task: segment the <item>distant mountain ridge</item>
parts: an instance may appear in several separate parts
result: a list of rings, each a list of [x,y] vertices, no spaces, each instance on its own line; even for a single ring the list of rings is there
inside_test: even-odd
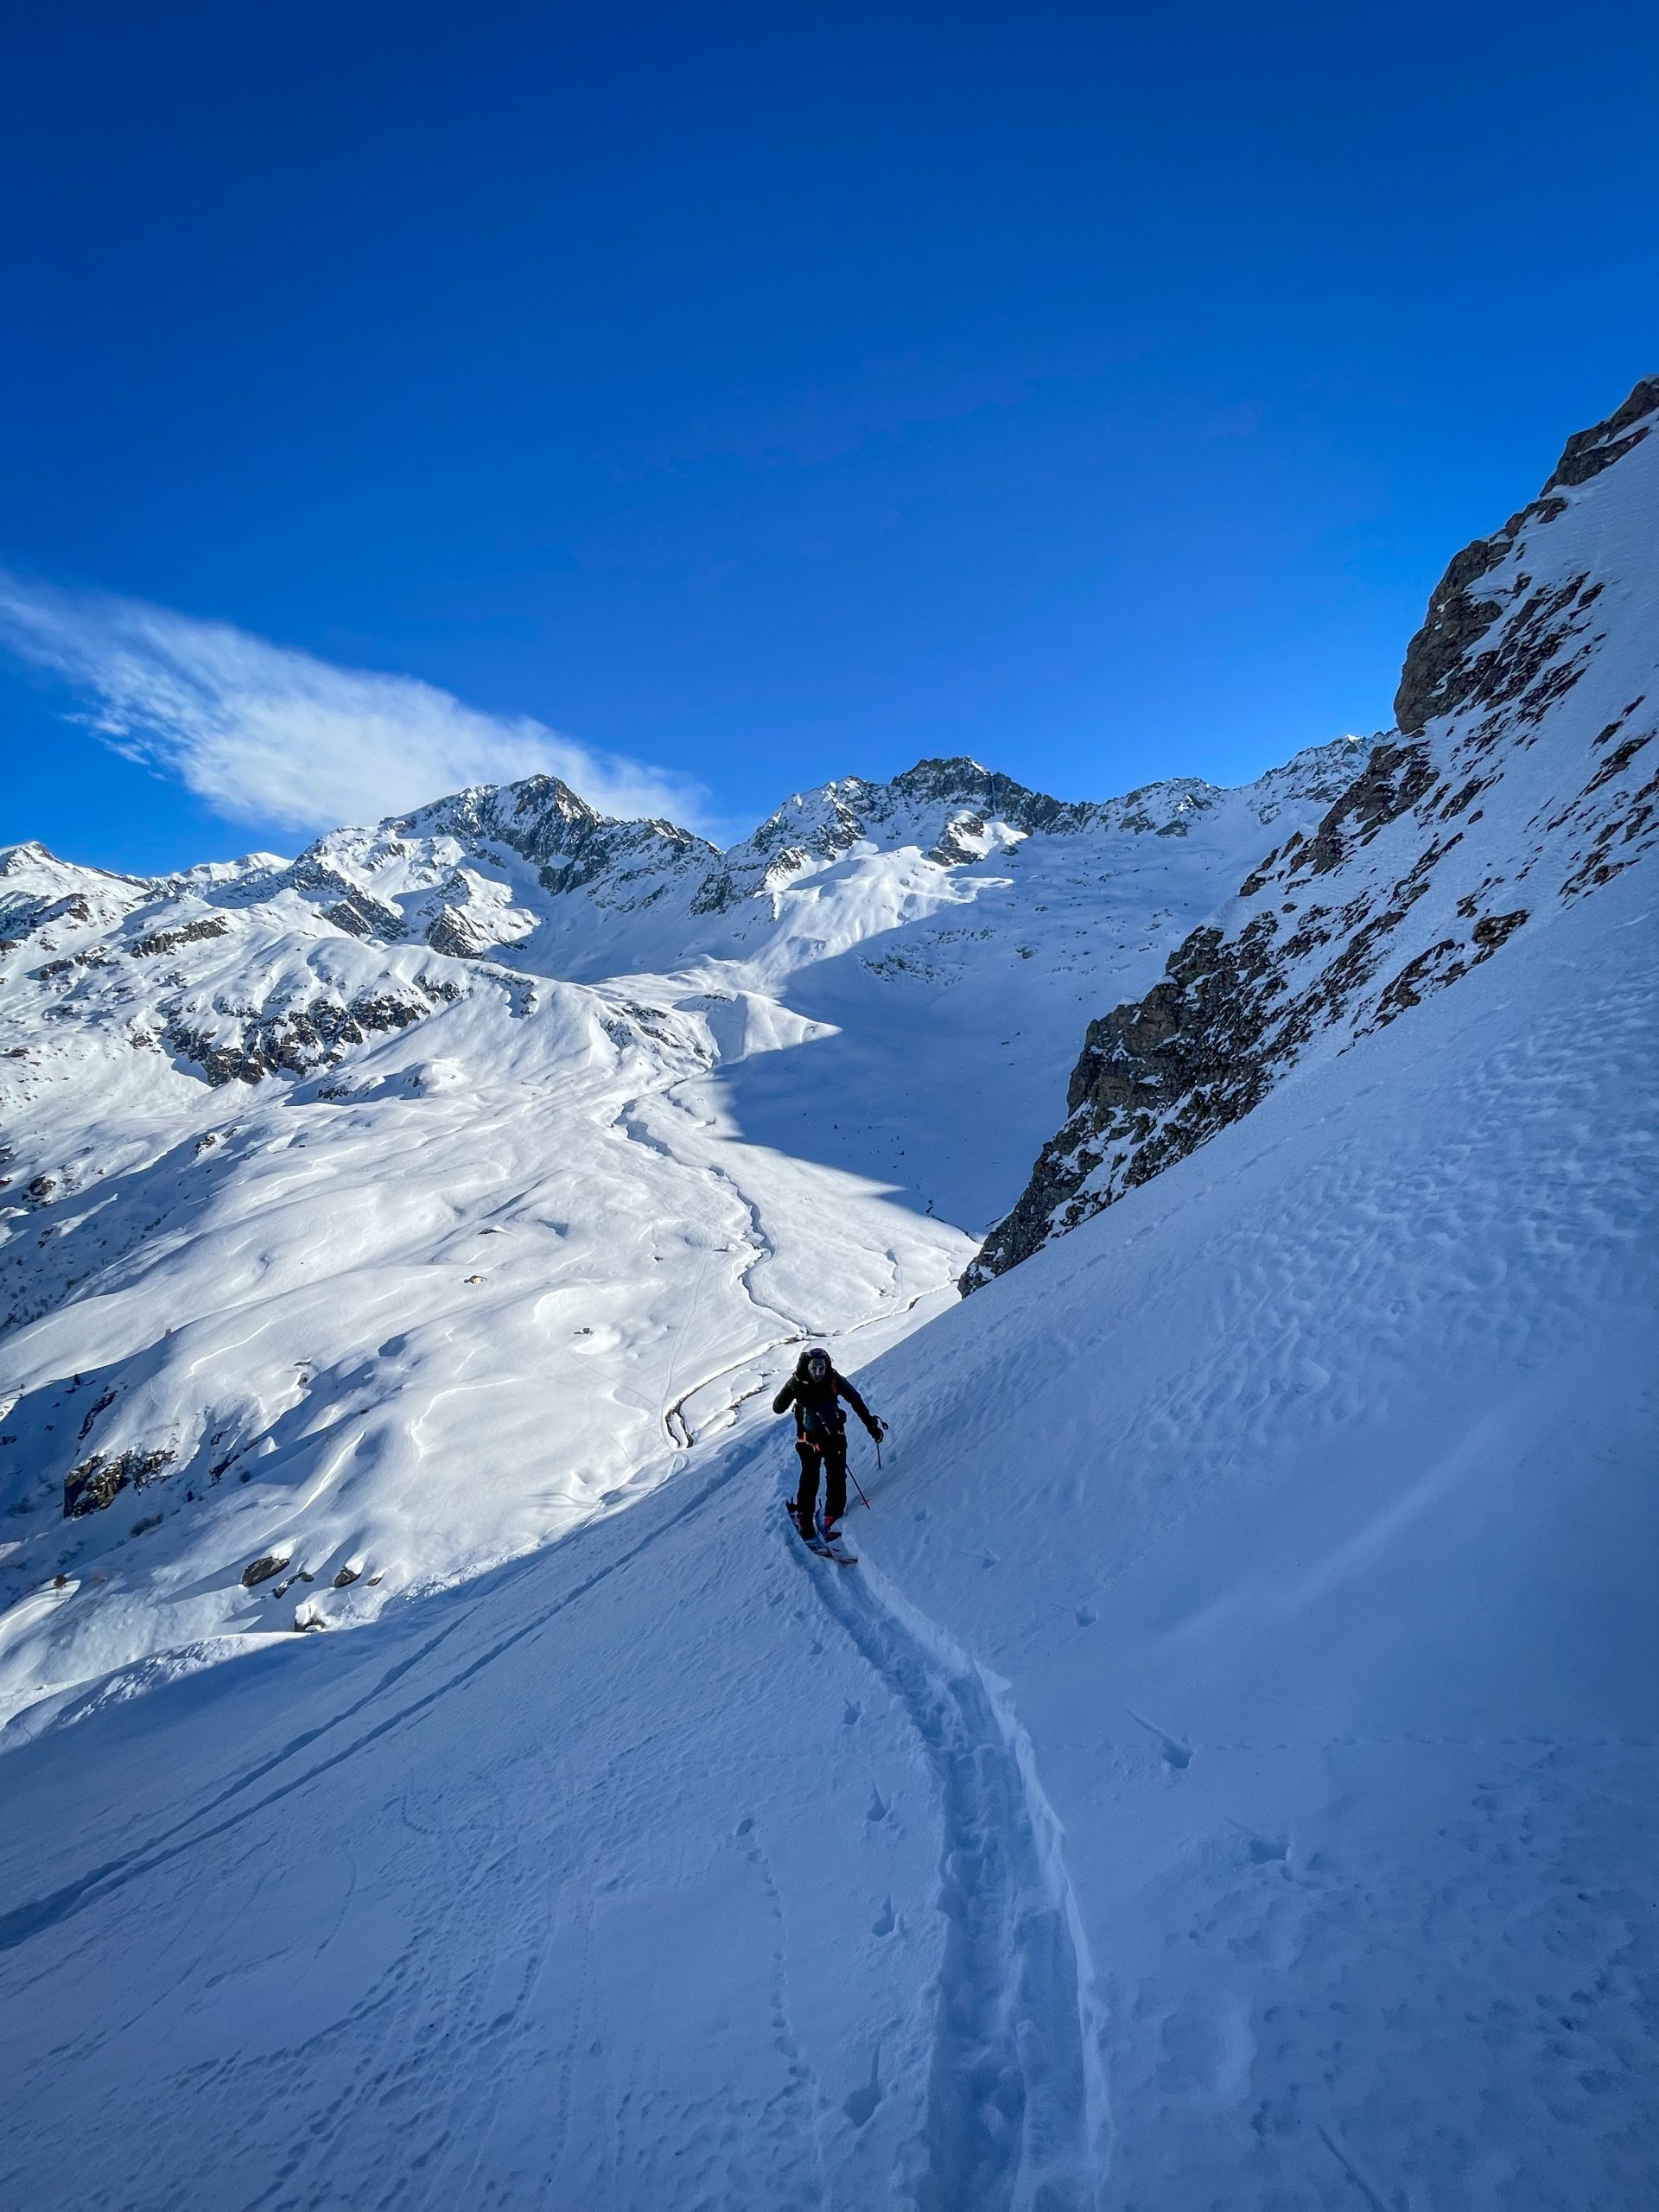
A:
[[[682,957],[720,942],[702,923],[776,893],[868,842],[883,849],[912,844],[940,868],[973,866],[1032,836],[1186,836],[1193,823],[1229,800],[1268,828],[1287,804],[1327,799],[1346,786],[1364,747],[1345,737],[1302,752],[1253,783],[1228,789],[1192,778],[1166,779],[1103,802],[1061,802],[966,758],[925,760],[884,784],[849,777],[791,796],[747,838],[724,851],[669,821],[606,817],[553,775],[465,790],[365,829],[343,828],[323,835],[289,862],[263,854],[146,880],[76,866],[29,843],[0,853],[0,953],[36,945],[79,966],[100,965],[124,946],[79,939],[130,919],[138,939],[164,936],[174,951],[215,933],[209,921],[294,895],[324,930],[382,946],[420,941],[448,957],[475,959],[524,946],[550,911],[579,893],[608,917],[673,912],[686,927]]]
[[[539,868],[543,890],[564,894],[587,889],[623,910],[690,883],[692,913],[721,912],[737,898],[762,896],[815,863],[836,859],[861,842],[920,842],[940,865],[969,864],[996,848],[986,828],[993,821],[1020,835],[1074,835],[1090,829],[1184,836],[1190,820],[1231,796],[1255,802],[1255,817],[1267,827],[1287,802],[1333,796],[1351,778],[1362,741],[1347,737],[1305,750],[1249,784],[1226,788],[1194,778],[1164,779],[1104,801],[1062,802],[964,756],[925,760],[885,783],[849,777],[790,796],[745,839],[724,850],[668,820],[605,817],[552,774],[467,789],[368,828],[327,831],[289,862],[263,855],[145,879],[79,868],[29,842],[0,852],[0,876],[22,877],[34,865],[59,870],[65,885],[99,884],[111,899],[126,886],[146,893],[146,905],[172,898],[229,905],[295,889],[320,903],[368,894],[372,875],[410,845],[448,841],[481,857],[507,851]],[[0,939],[10,948],[54,922],[65,926],[77,917],[18,888],[0,894]],[[365,924],[381,920],[392,938],[407,933],[391,909],[370,907],[336,922],[351,935],[378,934]]]

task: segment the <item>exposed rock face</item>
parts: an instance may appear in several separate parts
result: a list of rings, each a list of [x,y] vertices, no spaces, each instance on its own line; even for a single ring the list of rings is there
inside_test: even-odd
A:
[[[962,1279],[969,1292],[1189,1154],[1246,1113],[1313,1047],[1337,1049],[1389,1024],[1494,957],[1529,918],[1601,886],[1659,842],[1659,775],[1643,772],[1657,725],[1648,701],[1659,696],[1659,633],[1649,614],[1659,564],[1659,443],[1642,448],[1659,416],[1659,379],[1646,380],[1609,421],[1573,438],[1541,499],[1453,561],[1408,652],[1401,690],[1401,738],[1382,741],[1307,840],[1294,835],[1247,877],[1232,907],[1185,938],[1151,993],[1091,1022],[1068,1090],[1068,1120],[1041,1152],[1027,1189]]]
[[[346,1003],[319,997],[302,1006],[255,1015],[236,1024],[230,1037],[211,1035],[182,1016],[170,1023],[164,1033],[167,1045],[182,1058],[200,1067],[210,1084],[219,1085],[234,1081],[254,1084],[274,1073],[305,1074],[335,1064],[349,1047],[364,1043],[372,1035],[405,1028],[430,1011],[429,1004],[416,997],[384,993],[359,997]]]
[[[63,1518],[79,1518],[106,1509],[126,1487],[140,1488],[161,1476],[174,1464],[176,1455],[173,1448],[146,1450],[133,1448],[111,1459],[96,1452],[76,1466],[65,1479],[63,1489]]]
[[[487,948],[488,939],[471,928],[466,911],[447,906],[429,923],[425,934],[427,943],[435,950],[459,958],[474,959]]]
[[[1575,487],[1584,484],[1623,457],[1650,433],[1659,410],[1659,377],[1640,380],[1624,403],[1605,421],[1569,438],[1557,468],[1545,486],[1546,494],[1564,486]]]
[[[1478,644],[1506,612],[1501,600],[1473,588],[1505,561],[1528,530],[1552,521],[1567,508],[1562,491],[1581,486],[1621,459],[1648,436],[1659,410],[1659,378],[1639,382],[1627,401],[1606,421],[1569,438],[1560,461],[1537,499],[1512,517],[1494,536],[1476,540],[1455,556],[1432,597],[1425,623],[1408,645],[1395,705],[1397,727],[1404,734],[1419,734],[1431,717],[1452,713],[1471,699],[1495,704],[1523,690],[1533,670],[1525,668],[1551,636],[1551,626],[1586,579],[1582,575],[1538,594],[1524,611],[1529,635],[1523,639],[1510,624],[1507,653],[1476,651]]]
[[[1297,864],[1297,871],[1319,874],[1336,868],[1356,844],[1369,842],[1377,831],[1415,804],[1436,780],[1436,773],[1425,747],[1384,744],[1376,747],[1362,772],[1330,808]]]
[[[215,915],[140,938],[129,948],[134,958],[149,958],[175,951],[181,946],[210,940],[227,933],[229,924],[224,917]]]
[[[663,820],[620,821],[601,815],[556,777],[538,774],[509,785],[474,788],[391,824],[404,837],[429,837],[443,831],[469,849],[496,842],[537,867],[543,890],[567,892],[588,887],[607,877],[631,886],[704,868],[717,857],[715,848],[691,833]]]
[[[351,888],[344,898],[324,910],[324,918],[338,929],[361,938],[391,942],[404,935],[404,925],[398,911],[359,888]]]

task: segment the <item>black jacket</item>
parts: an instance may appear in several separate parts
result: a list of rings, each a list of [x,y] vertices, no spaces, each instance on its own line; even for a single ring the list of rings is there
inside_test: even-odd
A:
[[[880,1435],[880,1425],[855,1389],[831,1367],[821,1379],[815,1380],[806,1372],[804,1354],[794,1372],[772,1402],[774,1412],[780,1414],[794,1407],[798,1435],[813,1440],[842,1433],[846,1420],[837,1400],[846,1400],[873,1435]]]

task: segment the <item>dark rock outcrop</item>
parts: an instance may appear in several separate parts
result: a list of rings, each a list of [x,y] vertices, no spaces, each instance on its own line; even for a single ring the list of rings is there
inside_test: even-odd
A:
[[[1649,435],[1659,409],[1659,378],[1640,381],[1626,401],[1605,421],[1569,438],[1557,467],[1538,498],[1491,537],[1475,540],[1454,556],[1432,596],[1424,625],[1408,645],[1394,709],[1399,730],[1409,735],[1420,734],[1428,720],[1482,698],[1493,704],[1515,693],[1503,688],[1517,677],[1516,660],[1533,658],[1550,623],[1575,596],[1577,586],[1554,607],[1538,603],[1526,609],[1534,626],[1530,645],[1514,654],[1507,669],[1492,665],[1493,657],[1474,649],[1505,612],[1500,601],[1474,588],[1516,548],[1529,528],[1549,523],[1566,509],[1561,490],[1580,487],[1629,453]]]
[[[176,1459],[174,1449],[142,1450],[135,1447],[111,1459],[96,1452],[70,1471],[63,1484],[63,1518],[79,1518],[104,1510],[127,1487],[141,1488],[164,1474]]]
[[[1560,464],[1544,488],[1547,494],[1562,486],[1576,487],[1586,483],[1627,454],[1651,432],[1654,416],[1659,413],[1659,377],[1640,380],[1624,403],[1606,420],[1567,439]]]
[[[474,959],[488,948],[490,940],[473,927],[465,911],[446,906],[429,922],[425,931],[426,943],[435,950],[451,957]]]
[[[324,918],[346,933],[360,938],[391,942],[404,935],[404,919],[397,909],[354,886],[340,899],[324,910]]]
[[[149,958],[172,952],[187,944],[209,940],[225,935],[229,928],[228,921],[222,916],[210,916],[143,937],[135,941],[130,949],[134,957]]]
[[[217,1087],[235,1080],[253,1084],[278,1071],[302,1075],[335,1064],[349,1047],[366,1042],[372,1035],[400,1030],[422,1019],[430,1009],[429,1002],[385,993],[359,996],[347,1003],[321,997],[302,1006],[247,1018],[232,1041],[216,1040],[181,1015],[170,1021],[164,1033],[167,1044],[180,1058],[200,1068],[207,1081]]]
[[[1437,780],[1436,772],[1423,746],[1396,746],[1383,742],[1376,747],[1360,774],[1331,807],[1295,861],[1292,874],[1323,874],[1338,866],[1355,844],[1369,842],[1377,831],[1412,807]]]
[[[1592,736],[1581,720],[1548,721],[1586,675],[1607,634],[1606,575],[1591,574],[1603,538],[1596,526],[1547,538],[1570,505],[1560,491],[1587,486],[1642,444],[1659,416],[1659,379],[1648,379],[1609,421],[1573,439],[1541,498],[1453,561],[1408,652],[1400,693],[1401,737],[1383,740],[1307,839],[1294,834],[1243,880],[1236,912],[1188,936],[1152,991],[1091,1022],[1069,1086],[1066,1122],[1041,1151],[1027,1188],[962,1278],[969,1292],[1175,1163],[1255,1108],[1318,1037],[1332,1031],[1345,1043],[1384,1027],[1497,955],[1537,908],[1541,888],[1512,896],[1526,879],[1553,880],[1563,902],[1600,887],[1659,842],[1659,774],[1637,785],[1655,728],[1635,724],[1641,696]],[[1532,772],[1505,794],[1506,775],[1548,728],[1557,734],[1550,772],[1560,798],[1539,807]]]

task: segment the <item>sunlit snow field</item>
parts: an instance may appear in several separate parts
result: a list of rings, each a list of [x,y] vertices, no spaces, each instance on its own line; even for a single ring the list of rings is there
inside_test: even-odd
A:
[[[983,1230],[1013,1200],[1058,1111],[1087,1013],[1147,987],[1185,930],[1235,888],[1269,830],[1311,823],[1360,748],[1339,745],[1198,809],[1178,784],[1129,811],[1143,826],[988,842],[984,860],[946,872],[926,856],[950,810],[912,805],[853,849],[711,918],[548,895],[517,854],[486,846],[464,873],[545,925],[480,963],[340,935],[293,888],[258,897],[222,880],[144,905],[124,940],[198,913],[228,931],[162,955],[72,964],[96,929],[68,927],[54,974],[9,1015],[25,1052],[6,1084],[30,1157],[67,1182],[48,1209],[16,1223],[7,1254],[23,1319],[0,1361],[0,1471],[16,1534],[0,1547],[0,1589],[64,1572],[73,1588],[0,1618],[0,1692],[16,1737],[133,1661],[168,1671],[244,1649],[251,1635],[290,1632],[298,1603],[338,1627],[552,1539],[640,1495],[776,1386],[809,1337],[856,1368],[947,1305]],[[460,995],[311,1077],[217,1086],[129,1039],[159,1032],[174,1003],[228,1033],[225,1007],[404,990],[434,978]],[[92,1452],[171,1451],[168,1477],[80,1521],[62,1520],[63,1477]],[[371,847],[355,834],[321,847],[386,897],[455,874],[452,836]],[[12,880],[130,905],[142,889],[23,856]],[[245,1589],[248,1565],[281,1555],[289,1571]],[[658,972],[629,964],[678,944],[679,963]]]
[[[1441,595],[1414,646],[1422,712],[1381,747],[1320,747],[1232,793],[1181,781],[1071,809],[958,760],[798,795],[725,854],[663,823],[607,823],[550,779],[462,794],[309,849],[145,885],[14,848],[0,857],[7,1044],[0,1772],[0,2202],[52,2212],[1635,2212],[1659,2201],[1656,1363],[1659,1329],[1654,601],[1659,385],[1644,385],[1500,535],[1459,558],[1490,601]],[[854,1567],[812,1555],[781,1510],[796,1458],[768,1401],[807,1340],[823,1340],[892,1428],[881,1465],[855,1432]],[[959,1302],[956,1282],[1043,1149],[1027,1255]]]
[[[0,2157],[9,2200],[33,2205],[966,2206],[1637,2207],[1654,2195],[1651,1840],[1659,1756],[1645,1587],[1652,1555],[1654,981],[1643,890],[1627,879],[1357,1052],[1295,1078],[1200,1154],[861,1371],[896,1436],[849,1573],[805,1554],[778,1510],[785,1452],[759,1426],[696,1442],[676,1481],[566,1541],[385,1618],[373,1635],[295,1638],[44,1734],[7,1761],[6,2075],[17,2091]]]

